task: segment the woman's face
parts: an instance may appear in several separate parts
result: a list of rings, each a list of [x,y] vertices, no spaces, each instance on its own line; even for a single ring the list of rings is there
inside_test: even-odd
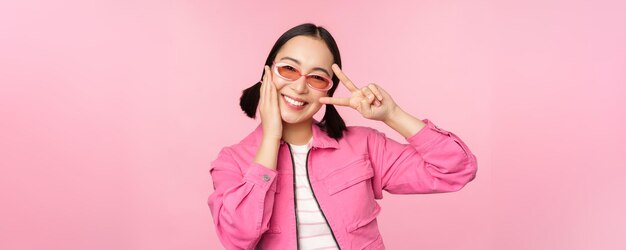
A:
[[[313,73],[332,79],[333,73],[331,67],[334,62],[333,57],[323,40],[314,37],[306,36],[296,36],[283,45],[277,54],[275,59],[275,63],[286,63],[300,71],[304,76]],[[294,81],[286,80],[278,76],[272,71],[273,80],[276,86],[279,96],[279,106],[283,122],[289,123],[298,123],[308,121],[319,111],[323,104],[319,103],[319,98],[326,96],[328,91],[321,91],[314,89],[307,85],[305,77],[301,77]],[[293,99],[296,101],[294,105]]]

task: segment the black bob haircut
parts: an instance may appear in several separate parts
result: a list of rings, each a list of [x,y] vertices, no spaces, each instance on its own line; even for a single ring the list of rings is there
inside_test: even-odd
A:
[[[308,36],[318,38],[324,41],[333,56],[335,62],[340,68],[342,67],[340,55],[338,47],[332,35],[324,28],[311,23],[304,23],[290,29],[280,36],[272,48],[266,60],[265,65],[271,66],[278,52],[283,45],[292,38],[299,36]],[[333,105],[327,103],[325,113],[322,119],[317,125],[322,130],[326,132],[328,136],[337,140],[343,136],[343,131],[347,130],[345,123]],[[254,119],[256,116],[256,112],[260,97],[260,89],[262,82],[264,71],[261,76],[261,80],[243,91],[240,100],[240,107],[247,116]],[[328,96],[332,96],[339,84],[339,80],[335,74],[332,78],[333,86],[328,92]]]

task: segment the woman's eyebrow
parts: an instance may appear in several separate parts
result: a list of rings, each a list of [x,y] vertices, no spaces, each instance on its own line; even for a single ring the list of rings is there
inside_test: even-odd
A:
[[[320,67],[314,67],[313,70],[317,70],[321,71],[325,73],[329,76],[331,76],[331,75],[328,70],[325,69]],[[299,65],[301,65],[301,63],[296,59],[289,57],[284,57],[279,60],[284,60],[284,59],[293,61],[294,62]]]

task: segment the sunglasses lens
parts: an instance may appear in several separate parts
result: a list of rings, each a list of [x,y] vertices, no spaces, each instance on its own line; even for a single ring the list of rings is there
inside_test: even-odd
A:
[[[277,68],[278,74],[282,75],[281,76],[290,80],[297,80],[300,76],[300,72],[296,69],[288,65],[284,65],[282,66],[278,66]]]
[[[307,81],[312,87],[323,90],[327,89],[330,85],[331,84],[330,81],[323,77],[315,75],[311,75],[307,77]]]

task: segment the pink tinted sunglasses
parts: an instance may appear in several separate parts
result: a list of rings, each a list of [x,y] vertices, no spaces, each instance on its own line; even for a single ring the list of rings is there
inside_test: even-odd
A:
[[[316,74],[311,74],[303,75],[300,71],[300,70],[286,63],[281,62],[277,63],[274,63],[273,72],[277,75],[283,79],[290,81],[294,81],[299,79],[303,76],[305,77],[305,82],[312,88],[321,91],[326,91],[332,88],[333,84],[332,80],[325,76]]]

